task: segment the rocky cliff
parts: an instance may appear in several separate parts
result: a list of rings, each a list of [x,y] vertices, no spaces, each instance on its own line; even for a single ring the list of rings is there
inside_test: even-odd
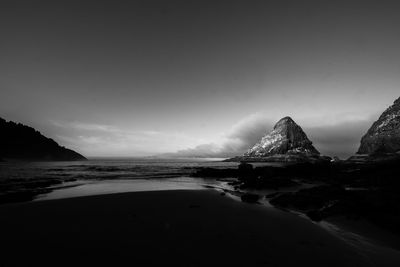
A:
[[[295,123],[290,117],[285,117],[278,121],[271,132],[262,137],[260,142],[256,144],[244,154],[244,156],[251,157],[263,157],[270,156],[278,154],[297,154],[301,153],[304,154],[308,154],[319,155],[319,153],[314,147],[300,126]]]
[[[251,148],[242,156],[230,159],[236,161],[267,161],[300,162],[304,162],[320,160],[328,160],[328,157],[322,157],[299,125],[298,125],[289,117],[284,117],[276,123],[272,131],[263,136],[260,141]]]
[[[8,122],[1,118],[0,119],[0,159],[9,160],[7,159],[16,160],[28,160],[51,161],[63,161],[82,160],[86,160],[85,157],[74,151],[66,148],[59,145],[53,140],[44,136],[39,132],[32,128],[19,123],[17,123],[10,121]]]
[[[400,152],[400,97],[394,103],[394,104],[384,111],[377,121],[373,123],[371,127],[363,137],[362,137],[360,146],[356,154],[366,154],[371,155],[388,154]]]

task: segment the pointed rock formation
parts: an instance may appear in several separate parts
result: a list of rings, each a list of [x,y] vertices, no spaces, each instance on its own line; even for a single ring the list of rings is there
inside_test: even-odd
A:
[[[245,157],[261,157],[272,156],[278,154],[298,154],[300,153],[305,154],[318,155],[320,154],[315,148],[312,143],[299,125],[298,125],[289,117],[285,117],[278,121],[271,132],[262,137],[261,141],[255,145],[244,154]]]
[[[381,155],[399,153],[400,151],[400,97],[394,102],[394,104],[384,111],[377,121],[373,123],[373,124],[366,134],[362,137],[360,146],[356,154]]]
[[[244,161],[253,162],[262,161],[285,162],[312,162],[322,160],[330,160],[330,158],[321,156],[317,150],[299,125],[298,125],[289,117],[284,117],[276,123],[272,131],[261,138],[260,142],[256,144],[251,148],[242,156],[231,159],[233,161]]]

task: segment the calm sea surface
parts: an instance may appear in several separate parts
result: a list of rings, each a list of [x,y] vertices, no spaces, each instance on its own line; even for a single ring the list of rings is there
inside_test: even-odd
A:
[[[12,179],[14,180],[39,179],[43,178],[54,179],[62,178],[63,179],[72,178],[81,180],[94,179],[98,180],[107,179],[127,179],[168,178],[189,175],[198,167],[229,168],[236,168],[239,163],[226,162],[216,159],[136,159],[93,159],[86,161],[62,162],[0,162],[0,181]]]
[[[204,188],[204,185],[223,186],[223,182],[212,179],[191,178],[191,174],[199,167],[226,168],[237,168],[238,163],[226,162],[221,162],[221,159],[145,159],[135,158],[128,159],[92,159],[87,161],[65,162],[0,162],[0,191],[17,190],[25,190],[30,187],[35,187],[39,183],[58,182],[44,187],[54,189],[51,192],[38,196],[38,199],[48,199],[80,196],[109,193],[139,191],[185,189],[197,189]]]

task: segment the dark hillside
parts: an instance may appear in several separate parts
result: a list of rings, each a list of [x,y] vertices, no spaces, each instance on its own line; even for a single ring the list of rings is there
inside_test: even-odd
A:
[[[51,139],[44,136],[38,131],[31,127],[22,124],[4,120],[5,119],[0,118],[0,159],[7,160],[7,159],[28,160],[62,161],[79,160],[86,160],[86,158],[80,154],[74,151],[61,146]]]

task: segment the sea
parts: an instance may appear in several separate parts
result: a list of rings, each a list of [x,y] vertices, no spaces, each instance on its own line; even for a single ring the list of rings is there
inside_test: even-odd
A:
[[[51,190],[45,190],[35,196],[35,200],[42,200],[84,196],[91,195],[125,192],[187,189],[203,189],[209,187],[226,187],[229,179],[218,179],[196,178],[192,176],[196,169],[205,167],[216,168],[237,168],[238,163],[232,162],[225,162],[218,158],[199,158],[167,159],[141,158],[93,158],[86,161],[52,162],[0,162],[0,194],[11,191],[26,190],[32,188],[45,188]]]

